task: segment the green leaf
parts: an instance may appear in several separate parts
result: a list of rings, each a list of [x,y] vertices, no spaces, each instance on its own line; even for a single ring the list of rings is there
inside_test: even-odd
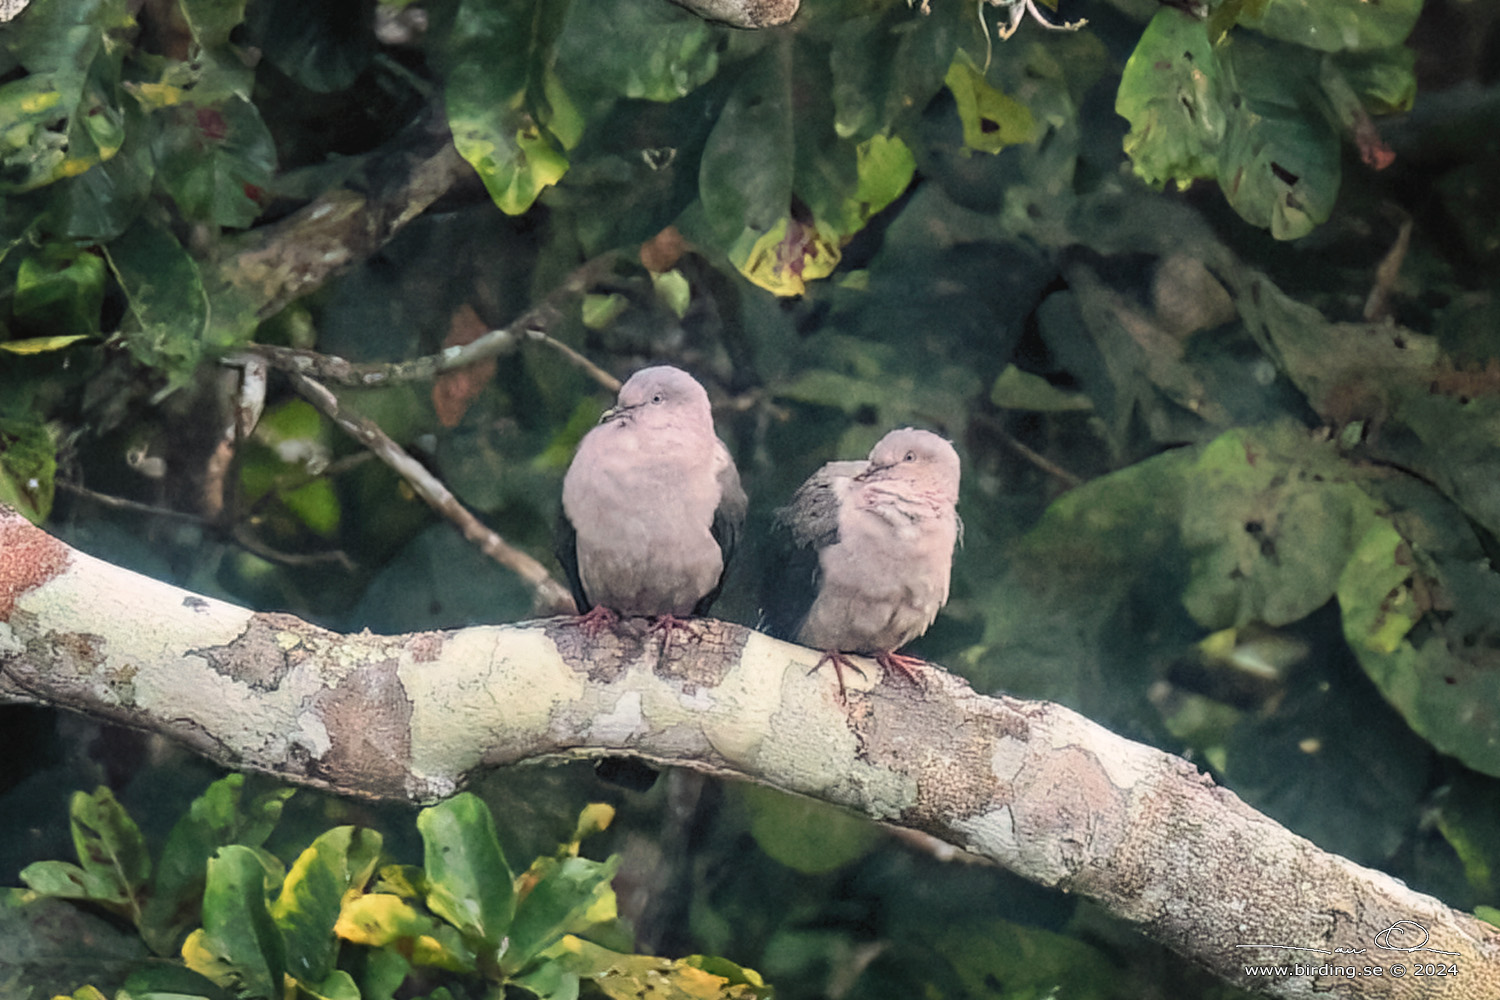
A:
[[[370,28],[371,8],[358,0],[329,0],[311,4],[295,0],[260,0],[249,8],[248,28],[255,44],[272,64],[300,85],[318,93],[330,93],[351,87],[368,66],[375,52],[375,39]],[[215,26],[220,27],[243,6],[243,0],[233,0]]]
[[[1308,112],[1299,98],[1313,89],[1317,66],[1295,58],[1294,53],[1238,41],[1223,50],[1234,79],[1241,84],[1240,95],[1229,117],[1229,126],[1218,159],[1218,180],[1231,206],[1248,222],[1269,230],[1277,239],[1294,239],[1305,235],[1329,217],[1339,188],[1341,176],[1339,140],[1330,123],[1320,114]]]
[[[14,293],[13,314],[18,323],[34,329],[45,329],[53,339],[86,337],[99,333],[100,310],[103,300],[105,272],[104,262],[97,254],[75,246],[54,243],[45,245],[39,252],[28,256],[21,261]]]
[[[108,904],[138,923],[140,903],[152,868],[144,839],[138,827],[107,787],[100,786],[93,795],[77,791],[70,801],[70,816],[74,845],[92,890],[90,898]]]
[[[911,150],[900,138],[876,134],[854,148],[855,158],[856,186],[836,192],[839,202],[818,208],[827,208],[827,223],[839,232],[841,240],[855,235],[877,214],[883,210],[907,190],[915,174],[916,162]]]
[[[831,95],[834,105],[834,125],[836,133],[842,138],[860,140],[868,138],[889,127],[892,110],[888,98],[893,82],[892,63],[902,36],[890,31],[889,12],[885,18],[872,15],[849,19],[834,39],[829,61],[832,78]]]
[[[988,84],[984,73],[975,67],[966,53],[960,52],[950,68],[945,81],[955,99],[963,128],[965,145],[970,149],[993,154],[1008,146],[1032,141],[1037,133],[1037,126],[1028,107]]]
[[[1265,0],[1264,3],[1246,4],[1238,22],[1271,37],[1321,51],[1365,51],[1401,45],[1415,24],[1423,6],[1421,0],[1382,0],[1378,4],[1366,0]]]
[[[1054,387],[1042,376],[1022,371],[1013,364],[1007,364],[991,388],[990,399],[995,405],[1004,408],[1046,412],[1087,411],[1094,409],[1091,400],[1083,394],[1064,391]]]
[[[149,896],[143,911],[141,931],[149,946],[159,955],[170,955],[178,949],[182,937],[198,922],[208,862],[222,846],[234,843],[259,848],[279,820],[285,802],[295,793],[292,788],[278,786],[267,789],[242,804],[246,780],[243,774],[230,774],[214,782],[193,801],[173,827],[162,850]]]
[[[612,100],[622,98],[667,102],[683,97],[714,77],[719,67],[721,42],[725,29],[711,24],[684,9],[670,4],[641,5],[631,0],[572,0],[564,30],[558,40],[557,65],[568,88],[598,94]],[[609,45],[599,45],[599,25],[609,25]]]
[[[1105,953],[1070,936],[1009,921],[993,920],[971,922],[933,938],[934,952],[951,963],[967,995],[978,995],[992,988],[987,984],[1004,983],[1007,996],[1039,998],[1072,996],[1114,1000],[1132,995],[1118,968]]]
[[[223,986],[253,997],[279,997],[286,968],[284,943],[266,905],[267,878],[274,875],[258,851],[239,845],[232,845],[223,848],[208,862],[203,907],[203,927],[189,936],[182,949],[187,966]]]
[[[337,939],[332,935],[346,894],[364,888],[378,861],[383,838],[376,831],[341,825],[320,835],[295,861],[270,912],[286,943],[286,964],[288,972],[308,988],[325,981],[332,971],[337,952]]]
[[[34,523],[41,524],[50,514],[54,496],[56,468],[56,446],[51,435],[43,425],[30,417],[2,417],[0,421],[0,501],[13,506]]]
[[[427,904],[435,913],[489,949],[497,949],[510,928],[515,909],[514,876],[506,863],[488,807],[472,793],[462,793],[419,813],[417,824],[424,841],[424,862],[428,883]]]
[[[1493,793],[1492,784],[1473,774],[1461,774],[1436,798],[1435,825],[1461,861],[1469,886],[1478,898],[1496,898],[1500,890],[1500,801]]]
[[[46,860],[31,863],[21,870],[18,877],[30,889],[44,896],[63,899],[92,899],[101,888],[82,868],[69,862]],[[101,887],[107,892],[107,887]]]
[[[180,9],[198,45],[204,48],[213,48],[228,43],[231,32],[243,22],[247,0],[180,0]]]
[[[356,975],[357,982],[362,1000],[392,1000],[412,971],[412,963],[394,948],[366,949],[362,957],[362,967]]]
[[[1415,99],[1417,88],[1415,73],[1416,52],[1408,48],[1400,47],[1366,53],[1344,54],[1327,57],[1371,114],[1383,115],[1409,111]]]
[[[362,995],[359,987],[350,973],[340,969],[331,971],[320,983],[309,983],[299,980],[298,986],[300,994],[312,1000],[361,1000]]]
[[[60,236],[79,241],[103,242],[115,239],[136,220],[150,196],[155,169],[149,149],[149,124],[143,111],[132,102],[125,109],[126,133],[120,151],[110,159],[94,165],[80,175],[60,181],[49,191],[50,209],[47,215]]]
[[[653,956],[621,954],[570,935],[564,937],[546,953],[548,961],[522,980],[528,984],[535,983],[539,988],[557,990],[552,995],[565,998],[566,974],[593,981],[607,997],[639,997],[660,995],[698,1000],[768,1000],[772,993],[758,973],[727,960],[702,956],[690,956],[676,961]]]
[[[804,874],[818,874],[836,869],[864,855],[880,838],[880,830],[868,820],[820,802],[756,785],[735,785],[736,792],[751,814],[751,832],[760,848],[777,861]]]
[[[1390,525],[1378,524],[1368,532],[1339,580],[1338,594],[1344,635],[1366,673],[1412,728],[1438,750],[1457,758],[1474,771],[1500,777],[1500,675],[1485,652],[1496,640],[1492,611],[1500,600],[1500,577],[1475,557],[1445,558],[1415,548]],[[1434,591],[1455,604],[1438,615],[1429,605]]]
[[[790,212],[795,152],[790,80],[790,39],[779,39],[751,59],[742,71],[705,144],[699,172],[699,193],[709,226],[727,243],[746,235],[753,241],[768,234]]]
[[[124,136],[122,113],[113,98],[126,48],[121,35],[135,25],[123,0],[36,0],[0,40],[4,52],[29,73],[0,86],[0,192],[23,192],[80,174],[117,153]]]
[[[127,299],[127,317],[120,328],[131,354],[144,365],[160,369],[175,380],[185,380],[196,367],[202,355],[209,307],[198,266],[168,230],[142,219],[106,248],[107,254]]]
[[[181,965],[166,963],[152,963],[133,970],[125,981],[123,992],[117,1000],[207,1000],[229,1000],[230,995],[208,978]]]
[[[486,3],[481,0],[460,0],[443,52],[446,68],[444,94],[449,125],[460,154],[475,168],[495,204],[509,215],[525,212],[542,190],[558,181],[569,168],[561,137],[552,132],[554,104],[547,93],[561,94],[560,85],[548,82],[553,45],[569,4],[556,0],[534,0],[505,4]]]
[[[254,104],[239,97],[230,97],[215,105],[185,103],[156,112],[152,151],[158,165],[158,178],[185,218],[230,227],[249,227],[259,214],[265,190],[270,186],[276,167],[275,145]]]
[[[1192,556],[1192,572],[1182,602],[1197,621],[1210,629],[1240,627],[1255,621],[1278,626],[1299,620],[1327,602],[1334,594],[1343,571],[1367,533],[1380,527],[1376,501],[1353,483],[1337,481],[1339,470],[1330,445],[1312,443],[1301,431],[1287,427],[1271,431],[1234,431],[1221,436],[1204,448],[1184,483],[1181,539]]]
[[[247,503],[256,503],[271,493],[295,519],[296,525],[328,538],[339,528],[343,507],[334,486],[322,473],[331,456],[331,427],[313,406],[295,398],[268,410],[257,425],[240,465],[240,483]]]
[[[1117,96],[1116,111],[1130,122],[1131,129],[1123,144],[1138,177],[1158,188],[1170,180],[1184,186],[1195,178],[1216,175],[1218,151],[1229,129],[1223,104],[1221,70],[1204,23],[1176,9],[1164,8],[1155,13],[1124,68]]]
[[[610,883],[619,868],[620,859],[616,856],[602,863],[574,856],[562,859],[538,859],[527,876],[538,880],[517,904],[509,938],[509,946],[502,958],[502,969],[508,973],[520,972],[541,952],[555,944],[564,934],[581,932],[590,925],[611,920],[616,916],[614,894]]]

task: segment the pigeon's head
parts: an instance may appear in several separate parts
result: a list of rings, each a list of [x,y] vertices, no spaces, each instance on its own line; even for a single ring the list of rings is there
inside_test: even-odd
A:
[[[646,368],[636,372],[623,385],[618,395],[617,404],[604,414],[600,421],[629,420],[646,427],[675,425],[700,427],[712,432],[713,423],[710,403],[705,389],[688,373],[675,367],[663,365]]]
[[[886,434],[870,452],[868,469],[859,479],[897,479],[909,482],[925,491],[936,492],[956,502],[961,472],[959,456],[950,442],[938,435],[928,431],[904,427]]]

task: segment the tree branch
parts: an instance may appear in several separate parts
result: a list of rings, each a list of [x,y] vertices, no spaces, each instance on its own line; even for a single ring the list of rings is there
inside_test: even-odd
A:
[[[628,620],[591,643],[570,618],[394,636],[338,635],[284,614],[255,613],[135,575],[78,552],[0,506],[0,698],[62,707],[175,737],[219,764],[273,773],[289,781],[379,798],[427,802],[451,794],[483,768],[544,759],[621,754],[764,783],[840,805],[881,821],[931,833],[1036,882],[1086,896],[1232,983],[1279,997],[1489,999],[1500,994],[1500,931],[1392,878],[1324,851],[1252,809],[1180,758],[1122,739],[1060,705],[978,695],[961,680],[934,667],[922,688],[853,682],[842,706],[826,672],[812,672],[818,654],[731,624],[703,619],[666,655],[644,621]],[[1245,965],[1380,967],[1382,976],[1300,975],[1246,979]],[[1457,965],[1457,976],[1413,977],[1413,966],[1431,962]]]
[[[373,421],[349,409],[324,384],[292,372],[289,377],[300,395],[399,474],[430,507],[456,525],[466,538],[492,559],[514,572],[533,592],[533,609],[542,614],[574,614],[576,610],[573,598],[565,588],[553,578],[547,568],[527,553],[513,546],[482,522],[460,502],[439,478],[431,473],[390,437]]]

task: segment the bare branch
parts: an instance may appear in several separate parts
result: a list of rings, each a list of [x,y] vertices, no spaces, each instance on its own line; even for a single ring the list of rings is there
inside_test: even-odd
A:
[[[226,357],[228,364],[248,364],[251,358],[261,359],[282,371],[306,376],[336,384],[363,388],[433,379],[438,375],[482,361],[512,353],[524,342],[539,343],[561,354],[605,389],[616,393],[621,385],[619,380],[573,348],[553,338],[547,331],[557,324],[565,301],[583,296],[623,258],[619,253],[611,252],[597,256],[573,271],[567,279],[536,305],[507,326],[489,332],[468,343],[447,348],[437,353],[404,361],[380,363],[358,362],[309,350],[257,344]]]
[[[348,409],[327,387],[303,375],[293,373],[288,375],[301,395],[405,479],[417,494],[436,511],[457,525],[466,539],[474,543],[488,556],[517,574],[533,590],[535,610],[543,614],[570,614],[576,611],[572,597],[551,575],[545,566],[523,551],[512,546],[465,508],[438,478],[432,474],[372,421]]]
[[[1500,995],[1500,930],[1378,872],[1321,850],[1250,807],[1181,758],[1123,739],[1060,705],[981,695],[937,667],[925,672],[919,689],[851,678],[845,706],[828,673],[811,671],[820,654],[726,623],[700,619],[666,656],[644,619],[629,619],[593,640],[570,618],[394,636],[338,635],[285,614],[257,614],[121,570],[74,550],[0,507],[0,699],[55,705],[175,737],[216,762],[351,794],[424,802],[451,794],[485,768],[538,760],[623,754],[764,783],[840,805],[886,823],[927,832],[1038,883],[1088,898],[1231,983],[1277,997],[1382,1000],[1487,1000]],[[1247,980],[1245,966],[1294,964],[1382,969],[1382,975],[1301,974]],[[1412,976],[1414,964],[1456,965],[1456,975]]]

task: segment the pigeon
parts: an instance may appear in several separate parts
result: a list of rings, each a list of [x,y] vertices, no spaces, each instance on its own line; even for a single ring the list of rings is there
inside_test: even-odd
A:
[[[952,556],[963,532],[956,508],[960,478],[960,458],[950,442],[929,431],[907,428],[890,432],[876,444],[866,461],[838,461],[825,464],[798,489],[790,504],[776,512],[776,527],[790,537],[792,555],[783,563],[781,584],[768,601],[766,624],[771,633],[826,652],[820,661],[834,664],[841,699],[844,695],[843,668],[857,669],[844,653],[872,654],[889,676],[894,671],[917,683],[922,660],[896,651],[926,631],[948,599]]]
[[[665,364],[638,370],[621,388],[616,403],[583,438],[564,479],[557,551],[586,628],[595,633],[613,624],[620,615],[655,617],[654,629],[665,632],[664,653],[683,617],[705,614],[718,595],[745,516],[748,501],[730,453],[715,432],[709,399],[703,387],[689,373]]]

